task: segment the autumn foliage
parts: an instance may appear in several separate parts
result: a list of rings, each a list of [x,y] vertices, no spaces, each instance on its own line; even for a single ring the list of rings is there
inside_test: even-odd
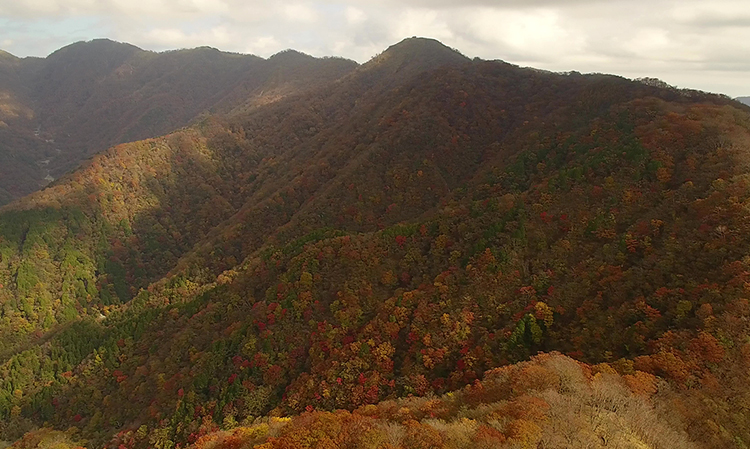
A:
[[[749,224],[746,150],[750,141],[750,115],[728,99],[695,92],[664,89],[605,75],[552,74],[463,57],[435,42],[418,39],[393,48],[340,81],[316,91],[229,116],[208,118],[172,135],[115,147],[54,186],[12,204],[0,211],[0,433],[9,441],[42,424],[63,430],[74,428],[96,447],[265,447],[587,447],[628,445],[722,448],[750,444],[749,410],[738,402],[750,386]]]

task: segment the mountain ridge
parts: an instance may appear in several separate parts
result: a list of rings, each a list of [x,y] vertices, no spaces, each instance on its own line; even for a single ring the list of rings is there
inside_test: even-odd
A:
[[[5,60],[3,61],[11,60],[15,61],[21,58],[19,58],[12,54],[1,49],[0,50],[0,59]]]
[[[18,59],[8,66],[8,77],[14,84],[8,86],[10,98],[33,112],[26,120],[5,120],[8,146],[0,148],[0,156],[5,159],[0,186],[15,198],[46,185],[45,177],[55,178],[72,169],[88,157],[115,144],[161,135],[186,125],[203,113],[218,108],[226,112],[239,107],[252,107],[265,82],[277,86],[272,97],[267,96],[260,103],[274,101],[287,95],[324,84],[347,73],[357,65],[352,61],[309,58],[295,61],[269,60],[250,55],[231,54],[208,48],[158,53],[144,51],[134,46],[109,40],[96,40],[71,44],[44,58]],[[301,70],[311,75],[304,83],[294,71]]]

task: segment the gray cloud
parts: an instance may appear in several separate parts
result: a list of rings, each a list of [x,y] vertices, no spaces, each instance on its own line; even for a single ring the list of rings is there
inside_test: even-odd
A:
[[[725,28],[734,27],[750,29],[750,15],[738,16],[726,16],[713,14],[715,15],[711,15],[695,18],[687,23],[691,26],[713,28]]]
[[[414,35],[434,37],[472,57],[496,59],[558,71],[576,70],[615,73],[627,76],[656,76],[671,84],[736,95],[750,94],[748,59],[750,52],[750,22],[746,0],[716,0],[709,2],[694,0],[463,0],[382,0],[376,3],[362,0],[305,0],[286,2],[266,0],[151,0],[147,2],[123,0],[0,0],[0,47],[19,55],[43,55],[75,40],[105,37],[130,42],[143,48],[157,50],[208,45],[225,50],[268,56],[285,48],[294,48],[317,56],[338,55],[364,62],[398,40]]]

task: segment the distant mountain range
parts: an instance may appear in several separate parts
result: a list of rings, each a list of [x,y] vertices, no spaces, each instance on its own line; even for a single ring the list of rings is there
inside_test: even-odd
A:
[[[267,60],[204,49],[155,54],[105,40],[73,45],[41,61],[2,56],[5,131],[16,141],[0,140],[18,175],[49,166],[55,181],[0,208],[0,448],[15,441],[13,448],[76,447],[132,449],[519,448],[635,447],[640,448],[741,448],[750,446],[750,162],[750,108],[726,97],[601,74],[555,73],[467,57],[435,40],[414,38],[395,44],[362,66],[342,59],[315,59],[289,50]],[[158,134],[98,151],[112,143]]]
[[[737,97],[735,100],[750,106],[750,96],[745,96],[747,97]]]
[[[134,46],[103,39],[73,44],[57,51],[46,58],[17,58],[7,53],[0,54],[0,155],[0,204],[34,191],[79,165],[84,159],[113,145],[161,135],[187,125],[201,114],[249,110],[259,105],[333,81],[354,69],[358,65],[352,61],[336,58],[318,59],[293,51],[282,52],[266,60],[255,56],[224,53],[208,47],[160,53],[144,51]]]

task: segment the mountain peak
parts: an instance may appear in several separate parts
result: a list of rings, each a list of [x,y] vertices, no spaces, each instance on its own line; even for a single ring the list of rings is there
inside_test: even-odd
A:
[[[314,57],[305,53],[292,49],[288,49],[278,52],[267,59],[271,60],[295,60],[304,59],[308,60],[310,59],[314,59]]]
[[[139,48],[131,44],[123,43],[104,38],[85,41],[80,41],[64,47],[50,54],[47,58],[54,58],[75,55],[84,55],[88,56],[114,52],[131,54],[136,52],[143,51]]]
[[[463,57],[459,52],[445,45],[436,39],[430,38],[414,36],[410,38],[406,38],[399,42],[390,46],[384,53],[391,52],[405,52],[409,53],[426,52],[434,53],[439,52],[456,55]]]
[[[466,56],[434,39],[419,37],[411,37],[391,46],[362,67],[367,71],[375,68],[385,69],[394,73],[399,71],[420,72],[446,65],[460,64],[470,60]]]

